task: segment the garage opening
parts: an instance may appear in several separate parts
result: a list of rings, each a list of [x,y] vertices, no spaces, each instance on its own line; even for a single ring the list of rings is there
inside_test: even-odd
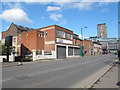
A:
[[[57,46],[57,59],[62,59],[66,58],[66,46]]]
[[[68,56],[73,56],[73,47],[68,47]]]
[[[74,47],[74,55],[80,55],[80,48]]]

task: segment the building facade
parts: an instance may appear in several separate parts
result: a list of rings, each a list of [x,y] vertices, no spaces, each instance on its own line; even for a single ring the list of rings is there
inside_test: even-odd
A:
[[[84,50],[84,55],[87,56],[93,55],[93,42],[91,40],[87,40],[85,38],[83,42]]]
[[[13,36],[12,41],[12,46],[15,50],[16,55],[19,56],[21,55],[21,50],[20,52],[21,48],[21,35],[23,32],[27,32],[32,30],[34,29],[26,27],[18,25],[17,25],[13,23],[12,23],[8,29],[7,31],[2,32],[2,39],[1,43],[4,44],[5,42],[5,37],[9,36]]]
[[[98,55],[102,54],[102,45],[101,44],[97,42],[93,42],[93,55]]]
[[[104,24],[97,24],[97,36],[100,38],[107,38],[107,28],[106,23],[102,23]]]
[[[56,58],[61,59],[61,58],[72,57],[77,57],[81,56],[82,51],[84,54],[85,55],[93,55],[93,42],[89,40],[81,40],[79,37],[79,35],[72,33],[74,32],[70,30],[57,25],[46,26],[46,27],[35,29],[30,28],[26,27],[25,27],[18,25],[12,23],[8,30],[4,32],[2,32],[2,43],[5,43],[5,37],[11,35],[13,36],[13,41],[12,45],[15,49],[15,53],[19,56],[32,55],[34,49],[35,52],[36,50],[37,55],[41,55],[44,52],[45,55],[51,55],[53,51],[55,54],[56,52]]]

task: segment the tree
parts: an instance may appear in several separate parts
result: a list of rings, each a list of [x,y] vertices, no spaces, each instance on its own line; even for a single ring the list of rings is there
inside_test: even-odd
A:
[[[4,43],[2,46],[2,55],[6,55],[7,53],[7,45],[6,47]],[[12,46],[9,46],[9,55],[10,55],[12,50]]]

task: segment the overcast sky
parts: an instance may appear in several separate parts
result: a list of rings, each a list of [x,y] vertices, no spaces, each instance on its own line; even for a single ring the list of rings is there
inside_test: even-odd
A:
[[[12,22],[19,25],[26,26],[32,28],[39,28],[47,26],[56,24],[71,30],[75,33],[77,34],[81,34],[80,30],[82,26],[83,30],[83,35],[84,37],[97,36],[97,24],[106,23],[107,25],[108,37],[117,37],[118,35],[118,3],[116,2],[86,2],[88,0],[81,0],[85,2],[44,2],[38,2],[34,0],[35,1],[33,2],[26,2],[26,0],[23,1],[25,2],[2,2],[2,9],[0,13],[0,18],[2,21],[2,28],[0,28],[1,31],[5,31],[8,29]],[[87,30],[83,27],[87,26]],[[29,0],[32,1],[34,1],[33,0]],[[6,1],[8,0],[4,0]],[[65,1],[67,0],[63,0]]]

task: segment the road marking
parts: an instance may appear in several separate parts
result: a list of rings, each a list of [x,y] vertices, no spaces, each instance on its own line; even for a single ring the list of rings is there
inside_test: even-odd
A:
[[[4,80],[1,81],[4,82],[11,80],[9,79],[6,79]]]

